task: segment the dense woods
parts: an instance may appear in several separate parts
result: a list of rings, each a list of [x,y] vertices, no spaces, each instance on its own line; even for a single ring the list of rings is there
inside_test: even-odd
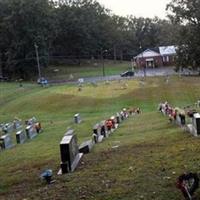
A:
[[[167,5],[167,9],[172,12],[170,12],[169,17],[173,23],[178,25],[182,27],[177,33],[178,37],[177,38],[178,54],[177,65],[180,67],[190,67],[196,69],[200,72],[200,39],[199,35],[200,31],[200,1],[198,0],[172,0],[170,4]]]
[[[109,10],[104,7],[94,0],[62,0],[58,1],[40,0],[0,0],[0,63],[2,74],[9,77],[16,76],[24,78],[29,76],[37,71],[36,65],[35,46],[37,44],[41,64],[46,67],[50,64],[55,62],[60,59],[65,59],[80,64],[81,59],[101,58],[103,56],[110,59],[129,60],[143,49],[163,45],[176,45],[179,41],[183,41],[177,33],[181,33],[187,36],[182,44],[185,53],[193,49],[184,49],[191,39],[190,35],[199,30],[195,28],[195,22],[191,15],[191,20],[187,18],[189,25],[182,27],[180,22],[185,19],[183,15],[181,19],[178,6],[184,1],[173,0],[167,8],[175,14],[170,16],[169,20],[163,20],[156,17],[154,19],[146,18],[137,18],[133,16],[122,17],[115,15]],[[189,34],[188,28],[192,28],[193,32]],[[175,18],[176,13],[179,17]]]

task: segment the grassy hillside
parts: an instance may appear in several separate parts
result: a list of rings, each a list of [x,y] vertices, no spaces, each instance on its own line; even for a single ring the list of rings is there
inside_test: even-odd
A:
[[[195,102],[199,97],[200,90],[199,86],[200,82],[199,78],[184,78],[172,77],[168,86],[163,78],[148,78],[143,86],[138,79],[124,82],[115,81],[110,84],[102,83],[95,87],[89,84],[84,86],[80,93],[77,86],[70,85],[55,86],[47,88],[42,88],[36,85],[26,84],[21,88],[15,83],[0,83],[0,122],[7,122],[16,117],[24,120],[33,116],[40,120],[44,129],[43,133],[33,140],[9,150],[0,152],[0,172],[1,176],[0,187],[0,199],[53,199],[66,199],[75,200],[79,199],[114,200],[152,199],[165,200],[181,199],[181,195],[175,187],[176,176],[186,171],[199,171],[200,151],[199,138],[195,138],[169,123],[167,119],[156,111],[158,103],[166,100],[176,106],[184,106]],[[114,134],[102,143],[95,146],[91,154],[85,155],[79,167],[74,173],[56,177],[60,162],[59,143],[68,127],[74,128],[77,134],[79,143],[91,137],[93,125],[101,120],[111,116],[124,107],[141,107],[143,112],[140,116],[128,118]],[[45,168],[51,168],[54,172],[55,184],[47,186],[39,180],[39,175]],[[83,121],[80,125],[73,125],[73,115],[78,112],[82,115]],[[123,89],[124,83],[128,83],[128,89]],[[117,144],[119,148],[113,149]]]

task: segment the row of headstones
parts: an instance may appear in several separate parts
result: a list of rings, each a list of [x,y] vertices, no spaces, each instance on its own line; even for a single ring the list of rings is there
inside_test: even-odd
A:
[[[195,111],[197,110],[191,109],[187,110],[178,108],[173,108],[166,102],[164,103],[159,104],[159,111],[163,113],[163,114],[168,116],[170,121],[173,122],[182,127],[188,132],[195,136],[199,136],[200,134],[200,114]],[[191,122],[190,124],[187,124],[186,119],[186,117],[190,117],[189,118]]]
[[[17,144],[21,144],[25,143],[29,138],[30,140],[36,137],[41,131],[41,123],[37,121],[35,117],[32,118],[26,121],[25,122],[26,127],[24,131],[23,126],[23,125],[21,120],[18,120],[18,124],[17,129],[13,126],[12,127],[10,122],[9,124],[11,125],[5,127],[7,127],[7,129],[6,130],[4,126],[3,129],[4,135],[0,137],[0,149],[8,149],[13,147],[17,142]],[[13,142],[12,138],[13,138],[11,133],[15,131],[15,130],[17,131],[16,134],[16,143]],[[22,130],[19,130],[20,129]]]
[[[129,115],[139,114],[140,113],[140,109],[128,109],[130,110],[123,109],[122,111],[115,116],[113,116],[107,120],[102,121],[99,123],[94,125],[93,130],[92,139],[84,142],[78,147],[77,138],[74,132],[74,130],[70,130],[65,134],[60,143],[60,149],[61,161],[60,168],[61,168],[58,174],[63,174],[67,173],[72,172],[74,171],[83,155],[84,154],[90,153],[95,143],[99,143],[101,142],[117,129],[120,123],[129,117]]]
[[[13,133],[11,132],[16,131],[20,129],[21,127],[22,129],[22,121],[20,119],[16,119],[12,122],[7,123],[3,124],[0,124],[0,132],[4,133],[2,134]]]

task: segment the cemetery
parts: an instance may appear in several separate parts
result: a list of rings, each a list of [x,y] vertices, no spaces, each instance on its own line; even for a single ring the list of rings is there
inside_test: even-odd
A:
[[[197,137],[200,135],[200,115],[196,110],[198,107],[199,109],[198,103],[185,107],[183,109],[176,107],[174,108],[167,102],[163,103],[160,103],[159,106],[159,110],[162,114],[167,116],[168,117],[170,122],[179,126],[184,130],[187,132],[188,132],[194,136]],[[196,107],[196,109],[194,108]],[[199,103],[199,100],[198,101]]]
[[[1,176],[0,191],[0,199],[57,199],[69,199],[73,200],[82,199],[110,199],[114,200],[125,199],[129,200],[136,199],[145,199],[149,200],[162,199],[169,199],[173,200],[182,199],[182,194],[176,188],[177,177],[186,172],[198,173],[200,157],[199,138],[199,117],[200,109],[198,104],[200,91],[199,85],[200,81],[198,77],[183,77],[173,76],[167,85],[164,77],[149,77],[144,80],[145,84],[141,85],[139,79],[127,80],[127,89],[122,91],[120,81],[99,82],[97,87],[84,83],[81,92],[77,90],[77,84],[69,85],[65,84],[44,88],[24,83],[23,90],[15,83],[0,83],[0,89],[2,93],[0,115],[1,148],[0,155],[0,172]],[[168,101],[168,110],[161,109],[162,114],[156,110],[158,103]],[[200,195],[198,188],[194,195]],[[177,111],[172,113],[170,107]],[[40,133],[42,128],[45,133]],[[176,113],[176,121],[174,117]]]
[[[24,125],[21,119],[14,119],[14,122],[4,123],[1,124],[0,137],[0,150],[2,150],[9,149],[13,147],[17,144],[22,144],[29,140],[31,140],[37,136],[38,134],[42,132],[42,130],[41,123],[37,121],[38,120],[34,117],[24,121]]]

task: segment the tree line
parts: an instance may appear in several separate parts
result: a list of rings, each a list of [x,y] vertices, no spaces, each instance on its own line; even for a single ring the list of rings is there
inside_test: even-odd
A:
[[[185,34],[187,32],[187,38],[190,39],[188,28],[192,28],[193,32],[198,31],[194,27],[194,22],[190,21],[189,25],[186,23],[181,23],[181,20],[185,22],[184,17],[180,19],[179,7],[181,3],[187,1],[174,0],[168,5],[168,9],[172,11],[173,15],[169,16],[169,20],[164,20],[157,17],[152,19],[148,18],[137,18],[133,16],[122,17],[114,14],[95,0],[9,0],[0,0],[0,68],[3,75],[11,77],[16,76],[23,78],[29,77],[37,72],[35,50],[35,45],[38,46],[39,55],[42,66],[48,67],[54,60],[63,58],[73,60],[80,64],[81,59],[86,59],[106,57],[115,60],[129,60],[143,50],[147,48],[156,47],[163,45],[178,45],[178,41],[182,41],[179,33]],[[188,44],[185,40],[182,45],[184,53],[189,53],[190,49],[185,49]]]

